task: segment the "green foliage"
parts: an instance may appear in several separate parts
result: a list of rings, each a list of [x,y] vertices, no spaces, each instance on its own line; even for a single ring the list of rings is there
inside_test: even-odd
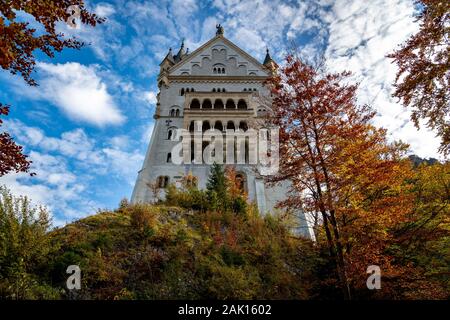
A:
[[[50,226],[50,221],[48,213],[45,208],[39,207],[32,207],[28,199],[25,197],[14,198],[11,194],[5,187],[0,187],[0,298],[17,299],[52,298],[57,297],[58,293],[45,283],[46,278],[41,274],[53,250],[48,233],[47,232]]]
[[[312,243],[292,236],[283,225],[282,221],[274,218],[269,223],[256,212],[251,210],[245,215],[238,215],[232,212],[221,213],[207,210],[200,211],[188,210],[167,205],[139,205],[128,205],[125,210],[113,213],[105,212],[86,218],[51,232],[52,241],[59,244],[59,249],[49,260],[49,274],[53,276],[54,283],[64,288],[65,270],[69,264],[79,265],[82,271],[82,290],[77,293],[77,298],[90,299],[198,299],[202,298],[231,299],[291,299],[306,298],[313,281],[314,258],[303,260],[297,258],[298,253],[315,252]],[[190,191],[176,191],[176,198]],[[175,191],[169,191],[173,197]],[[69,298],[68,292],[64,297]]]
[[[216,163],[213,163],[210,170],[210,174],[207,183],[207,191],[208,199],[210,202],[212,207],[217,210],[227,210],[228,205],[227,182],[224,171],[223,166]]]

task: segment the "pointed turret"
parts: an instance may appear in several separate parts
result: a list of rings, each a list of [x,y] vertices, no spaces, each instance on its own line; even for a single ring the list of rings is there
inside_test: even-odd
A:
[[[264,60],[263,65],[266,65],[273,61],[270,55],[269,50],[267,47],[266,51],[266,55]]]
[[[183,59],[186,54],[184,47],[184,40],[183,38],[181,45],[181,46],[178,52],[174,58],[175,63],[176,63]]]
[[[263,64],[266,67],[272,72],[273,72],[277,69],[278,65],[276,63],[271,57],[269,51],[268,47],[266,50],[266,55]]]
[[[172,48],[169,48],[169,52],[168,53],[164,59],[165,61],[166,59],[172,62],[174,62],[174,58],[172,52]]]

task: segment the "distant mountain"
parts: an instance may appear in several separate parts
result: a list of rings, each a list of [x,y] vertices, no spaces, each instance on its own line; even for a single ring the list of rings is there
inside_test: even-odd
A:
[[[433,158],[425,159],[418,156],[414,154],[409,156],[408,157],[413,163],[415,167],[421,165],[419,164],[425,163],[429,165],[432,165],[438,162],[439,162],[438,159]]]

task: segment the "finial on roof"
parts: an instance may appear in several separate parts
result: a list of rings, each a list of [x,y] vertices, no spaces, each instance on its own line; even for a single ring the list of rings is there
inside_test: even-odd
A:
[[[224,33],[224,28],[220,25],[222,24],[217,24],[216,27],[217,31],[216,32],[216,36],[219,35],[223,35]]]
[[[266,51],[266,55],[264,60],[263,65],[265,65],[271,62],[272,61],[273,61],[271,57],[269,52],[269,48],[267,46]]]
[[[167,54],[165,58],[166,59],[171,60],[169,61],[173,62],[174,58],[173,59],[172,48],[169,48],[169,52]]]

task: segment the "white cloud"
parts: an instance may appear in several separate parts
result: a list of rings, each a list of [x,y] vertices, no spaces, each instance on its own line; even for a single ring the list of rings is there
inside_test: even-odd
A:
[[[417,131],[410,120],[410,113],[403,108],[392,96],[396,67],[386,56],[418,29],[418,25],[414,21],[414,6],[411,0],[379,0],[368,2],[364,2],[353,0],[339,0],[334,3],[331,11],[325,15],[324,20],[329,21],[329,44],[326,50],[326,55],[329,69],[336,71],[349,70],[354,73],[354,80],[360,82],[358,97],[360,103],[367,103],[375,107],[378,114],[375,120],[376,125],[387,128],[391,138],[409,143],[413,152],[422,157],[438,157],[437,151],[439,142],[432,132],[425,129]]]
[[[108,17],[114,14],[116,11],[113,5],[112,5],[108,3],[100,3],[99,5],[98,3],[94,10],[94,13],[101,17]]]
[[[44,76],[40,81],[41,87],[39,91],[41,97],[52,102],[71,118],[78,121],[85,122],[99,126],[103,126],[107,124],[120,124],[126,119],[121,113],[108,91],[107,86],[97,74],[94,66],[86,66],[71,62],[73,63],[57,64],[38,63],[39,69],[43,72]]]
[[[32,161],[32,169],[37,175],[32,177],[24,173],[17,174],[13,173],[0,177],[0,183],[9,187],[15,195],[28,195],[35,203],[47,206],[52,211],[56,226],[69,221],[91,214],[102,205],[92,200],[92,194],[104,189],[99,182],[101,178],[107,181],[116,180],[121,184],[126,183],[130,188],[133,184],[136,174],[142,164],[144,157],[140,150],[131,148],[128,137],[123,135],[111,137],[106,146],[101,145],[89,136],[80,128],[61,133],[59,137],[49,137],[41,129],[28,126],[17,120],[7,120],[4,128],[13,135],[17,142],[26,146],[26,151]]]
[[[142,99],[152,105],[156,104],[157,100],[157,94],[153,91],[147,91],[149,92],[144,92],[142,95]]]

